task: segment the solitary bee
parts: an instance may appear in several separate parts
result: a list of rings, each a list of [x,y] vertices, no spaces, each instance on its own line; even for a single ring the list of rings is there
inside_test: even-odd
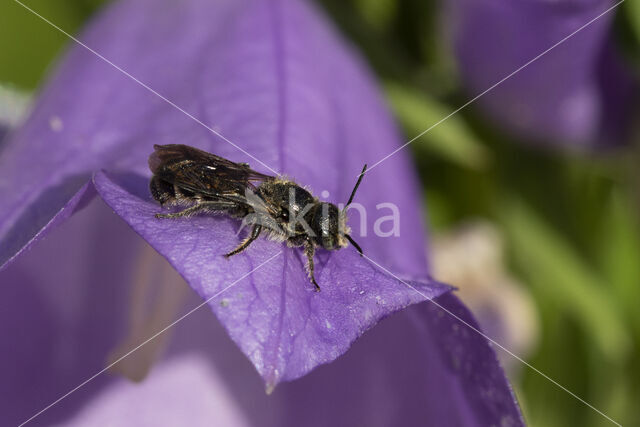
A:
[[[314,254],[317,246],[331,251],[343,248],[350,242],[362,256],[362,250],[349,234],[350,230],[346,223],[346,209],[352,201],[366,170],[366,164],[361,172],[344,209],[340,210],[332,203],[321,202],[308,191],[289,179],[262,174],[251,169],[247,163],[237,163],[186,145],[171,144],[167,145],[154,145],[155,151],[149,156],[149,166],[153,174],[150,184],[151,195],[162,205],[172,205],[185,206],[184,210],[174,213],[156,214],[156,218],[173,218],[186,217],[199,213],[225,214],[243,220],[243,225],[251,225],[251,232],[237,247],[224,256],[229,257],[242,252],[264,231],[272,240],[285,241],[289,247],[303,247],[307,260],[307,271],[316,291],[321,290],[314,276]]]

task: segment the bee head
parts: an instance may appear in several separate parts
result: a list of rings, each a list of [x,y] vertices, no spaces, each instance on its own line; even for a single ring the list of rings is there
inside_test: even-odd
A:
[[[344,211],[340,211],[333,203],[321,202],[316,205],[311,218],[310,226],[315,235],[314,238],[316,244],[328,250],[333,250],[342,248],[348,245],[345,235],[348,231],[346,224],[346,216]]]
[[[365,164],[361,172],[344,209],[340,210],[333,204],[325,202],[318,203],[312,216],[312,220],[310,225],[315,235],[315,243],[327,250],[333,250],[346,247],[350,242],[362,256],[362,249],[350,236],[350,230],[347,225],[346,210],[351,203],[366,171],[367,165]]]

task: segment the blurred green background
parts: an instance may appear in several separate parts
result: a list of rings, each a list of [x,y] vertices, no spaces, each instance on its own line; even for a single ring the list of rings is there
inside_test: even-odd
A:
[[[623,425],[640,425],[640,177],[638,133],[625,147],[608,152],[574,153],[558,150],[542,150],[522,143],[486,124],[473,108],[467,108],[432,130],[410,146],[423,181],[429,208],[429,223],[432,234],[445,236],[467,221],[480,219],[494,225],[504,242],[504,269],[532,299],[537,318],[538,339],[528,344],[525,360]],[[408,139],[420,133],[469,100],[460,87],[450,53],[442,43],[436,3],[419,0],[323,0],[322,5],[345,35],[361,50],[375,70]],[[29,93],[35,92],[69,39],[10,0],[0,3],[0,85]],[[532,370],[511,359],[508,372],[530,426],[609,425],[603,417]],[[30,0],[28,5],[68,32],[75,33],[104,1],[100,0]],[[614,27],[615,37],[638,74],[640,62],[640,2],[629,0],[618,10]],[[512,356],[500,355],[504,361]]]

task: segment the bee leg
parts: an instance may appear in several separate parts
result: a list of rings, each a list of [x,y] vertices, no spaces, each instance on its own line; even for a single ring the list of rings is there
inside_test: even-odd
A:
[[[246,249],[252,242],[258,238],[262,229],[262,225],[254,225],[250,234],[239,246],[232,251],[224,255],[227,258],[239,253]]]
[[[316,292],[320,292],[320,288],[318,284],[315,279],[314,272],[314,258],[315,248],[311,242],[307,241],[304,248],[304,252],[307,258],[307,270],[310,280],[315,287]]]
[[[172,218],[187,217],[192,215],[198,212],[203,210],[214,211],[223,211],[233,207],[235,205],[231,203],[213,202],[200,202],[190,207],[178,212],[165,214],[161,213],[155,214],[155,218]]]

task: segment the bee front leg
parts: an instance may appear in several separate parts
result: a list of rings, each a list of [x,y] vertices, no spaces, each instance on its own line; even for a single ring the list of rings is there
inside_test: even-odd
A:
[[[315,287],[316,292],[320,292],[320,288],[318,284],[315,279],[314,272],[314,261],[315,247],[311,241],[307,240],[305,243],[304,252],[307,258],[307,271],[310,279],[312,283]]]
[[[246,249],[252,242],[258,238],[262,229],[262,225],[254,225],[250,234],[237,248],[230,252],[224,255],[227,258],[239,253]]]

